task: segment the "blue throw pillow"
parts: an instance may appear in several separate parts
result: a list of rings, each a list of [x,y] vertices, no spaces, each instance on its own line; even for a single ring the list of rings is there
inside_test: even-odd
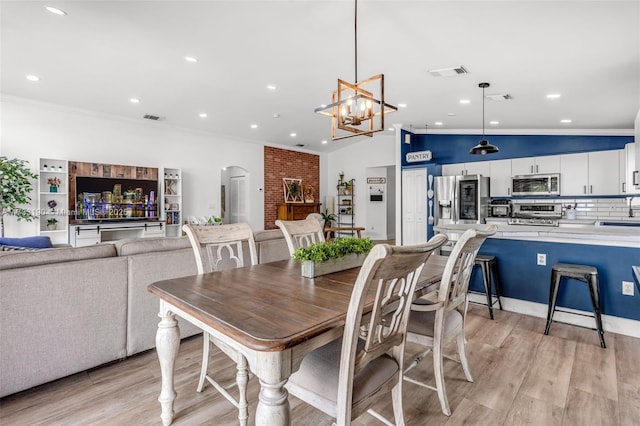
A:
[[[47,236],[31,236],[33,237],[15,238],[0,238],[0,245],[4,245],[21,247],[38,248],[52,248],[52,244],[50,238]]]

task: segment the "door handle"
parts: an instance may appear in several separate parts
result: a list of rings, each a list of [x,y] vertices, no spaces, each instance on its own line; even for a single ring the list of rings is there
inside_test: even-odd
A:
[[[640,171],[634,171],[633,174],[633,178],[632,180],[634,185],[640,185],[640,180],[638,179],[637,179],[640,173]]]
[[[590,185],[590,194],[593,194],[593,185]]]
[[[534,166],[532,165],[530,165],[530,173],[532,173],[533,175],[534,170]]]
[[[586,187],[588,186],[584,185],[583,188],[583,193],[586,194],[587,194],[587,189]]]
[[[622,185],[622,191],[623,193],[626,192],[626,182],[623,182]]]
[[[539,165],[536,164],[535,169],[536,169],[536,173],[539,173]]]

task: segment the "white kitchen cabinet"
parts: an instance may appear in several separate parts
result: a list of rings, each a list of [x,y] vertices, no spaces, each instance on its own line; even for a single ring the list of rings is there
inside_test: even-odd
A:
[[[561,164],[561,195],[566,196],[579,195],[614,195],[619,194],[619,154],[617,150],[601,151],[587,153],[583,153],[562,155]]]
[[[492,197],[511,196],[512,160],[508,159],[504,160],[498,160],[490,161],[490,196]]]
[[[618,182],[618,186],[619,194],[624,195],[628,193],[629,188],[627,184],[627,150],[625,149],[619,151],[619,165]]]
[[[640,194],[640,185],[634,187],[634,171],[636,182],[640,182],[640,178],[637,165],[635,152],[636,148],[640,143],[630,143],[625,145],[625,149],[621,151],[620,173],[624,185],[622,195],[631,194]]]
[[[515,175],[541,174],[560,173],[561,165],[561,155],[553,155],[551,156],[528,157],[522,158],[516,158],[512,159],[512,174]]]
[[[480,162],[462,163],[450,164],[446,164],[442,166],[442,175],[445,176],[470,175],[475,175],[490,176],[490,161],[482,161]]]

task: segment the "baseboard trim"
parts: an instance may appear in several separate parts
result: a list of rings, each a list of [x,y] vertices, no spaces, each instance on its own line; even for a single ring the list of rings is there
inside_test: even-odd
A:
[[[511,298],[501,297],[502,306],[504,310],[546,319],[547,315],[548,305],[540,303]],[[640,321],[624,318],[605,315],[602,315],[603,328],[606,331],[637,338],[640,338]],[[580,314],[580,316],[558,311],[554,315],[554,322],[556,321],[589,328],[595,328],[595,324],[594,319],[587,317],[593,312],[562,308]],[[470,292],[469,297],[470,301],[481,304],[486,302],[486,297],[482,294],[471,294]],[[496,303],[494,310],[499,309]]]

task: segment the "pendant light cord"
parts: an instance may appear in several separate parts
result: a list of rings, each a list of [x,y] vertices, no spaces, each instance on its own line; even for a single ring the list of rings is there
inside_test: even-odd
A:
[[[483,107],[482,112],[483,110],[482,118],[483,116],[482,125],[482,138],[484,141],[485,137],[485,87],[482,87],[483,92],[482,93],[482,105]]]
[[[354,53],[355,71],[355,82],[357,85],[358,81],[358,58],[357,60],[358,54],[357,32],[357,0],[355,0],[354,24],[354,43],[355,47],[354,49],[355,55]]]

